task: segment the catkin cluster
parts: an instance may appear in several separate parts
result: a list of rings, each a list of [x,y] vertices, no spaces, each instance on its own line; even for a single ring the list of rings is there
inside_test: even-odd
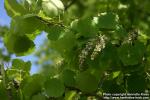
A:
[[[86,57],[90,55],[90,59],[93,60],[94,60],[97,55],[105,48],[106,42],[107,37],[105,35],[101,35],[101,34],[95,38],[90,40],[86,43],[85,48],[82,49],[80,54],[79,55],[79,67],[82,68],[83,64],[85,61],[85,59],[88,58]]]

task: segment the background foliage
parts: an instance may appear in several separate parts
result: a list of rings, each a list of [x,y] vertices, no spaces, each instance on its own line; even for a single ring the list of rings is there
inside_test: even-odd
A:
[[[0,38],[4,43],[9,53],[5,54],[0,49],[0,60],[2,63],[0,66],[0,98],[3,100],[87,100],[101,100],[103,96],[102,93],[149,93],[150,85],[150,36],[149,34],[150,30],[149,25],[150,27],[150,1],[148,0],[74,0],[61,0],[63,1],[55,0],[5,0],[4,4],[8,15],[11,17],[11,24],[10,28],[4,27],[0,28]],[[35,45],[33,41],[41,32],[45,32],[49,40],[45,40],[45,44],[41,46],[40,50],[36,52],[36,56],[39,57],[39,61],[36,63],[42,65],[41,70],[39,73],[32,75],[29,73],[31,65],[30,61],[26,62],[19,59],[10,60],[10,55],[13,54],[20,56],[28,55],[34,51]],[[9,68],[4,68],[3,62],[12,62],[12,66]]]

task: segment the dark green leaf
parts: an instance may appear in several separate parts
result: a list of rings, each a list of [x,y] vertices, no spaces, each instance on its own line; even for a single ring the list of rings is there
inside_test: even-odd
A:
[[[46,97],[44,95],[39,94],[32,96],[32,99],[30,100],[46,100]]]
[[[98,87],[98,83],[99,83],[95,76],[94,76],[91,74],[86,72],[82,72],[84,73],[80,73],[76,78],[77,84],[77,86],[81,91],[91,93],[89,92],[94,92]]]
[[[104,30],[114,30],[115,29],[118,22],[118,16],[116,14],[112,13],[108,13],[101,15],[99,18],[99,20],[98,25],[99,29]]]
[[[61,34],[63,30],[63,28],[59,26],[52,26],[48,28],[48,26],[45,31],[48,33],[48,39],[50,40],[54,40],[54,41],[58,40],[58,39]]]
[[[134,73],[130,76],[129,76],[127,80],[128,90],[130,93],[143,93],[146,89],[146,83],[144,75],[138,75],[135,73]]]
[[[29,72],[31,67],[31,62],[30,61],[26,62],[23,61],[19,59],[14,59],[12,62],[12,68],[19,70],[25,71]]]
[[[103,92],[108,93],[124,93],[125,92],[125,88],[121,85],[119,85],[114,81],[116,80],[105,80],[102,85]]]
[[[62,74],[62,78],[64,82],[65,85],[68,86],[72,87],[75,86],[75,75],[76,75],[74,71],[70,70],[66,69],[68,70],[64,70]]]
[[[55,78],[53,79],[49,79],[45,82],[44,86],[46,94],[50,97],[59,97],[63,95],[65,88],[63,83],[59,80]]]
[[[20,55],[26,53],[24,52],[29,52],[27,51],[31,50],[34,46],[33,40],[32,42],[27,36],[23,35],[24,36],[13,35],[9,33],[5,38],[5,44],[7,48],[9,51]]]
[[[123,63],[125,66],[130,65],[135,65],[139,63],[140,60],[141,62],[142,58],[142,57],[144,53],[144,48],[145,48],[143,44],[139,42],[135,43],[134,45],[128,44],[124,44],[119,48],[118,53],[120,59]]]
[[[4,86],[2,82],[4,81],[0,80],[0,98],[3,100],[8,100],[7,92],[5,87]]]
[[[76,27],[77,30],[78,33],[86,37],[91,37],[95,36],[98,32],[98,29],[94,26],[92,24],[92,19],[88,18],[90,19],[80,19],[77,24],[77,28]],[[76,21],[75,23],[76,25]],[[75,28],[76,26],[75,24]]]

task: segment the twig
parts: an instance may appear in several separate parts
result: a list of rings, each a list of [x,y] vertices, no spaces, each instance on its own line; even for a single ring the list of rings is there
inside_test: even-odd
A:
[[[62,24],[64,23],[60,22],[56,22],[52,20],[50,21],[48,21],[43,18],[39,16],[36,16],[36,18],[37,18],[46,24],[46,25],[51,26],[56,25],[64,28],[65,27],[66,29],[66,26]]]

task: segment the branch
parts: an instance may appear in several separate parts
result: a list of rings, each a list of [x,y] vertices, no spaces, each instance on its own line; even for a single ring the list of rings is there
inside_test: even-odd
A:
[[[51,26],[55,25],[58,26],[65,28],[67,27],[61,22],[57,22],[53,21],[54,20],[49,21],[39,16],[37,16],[35,17],[46,24],[46,25]]]

